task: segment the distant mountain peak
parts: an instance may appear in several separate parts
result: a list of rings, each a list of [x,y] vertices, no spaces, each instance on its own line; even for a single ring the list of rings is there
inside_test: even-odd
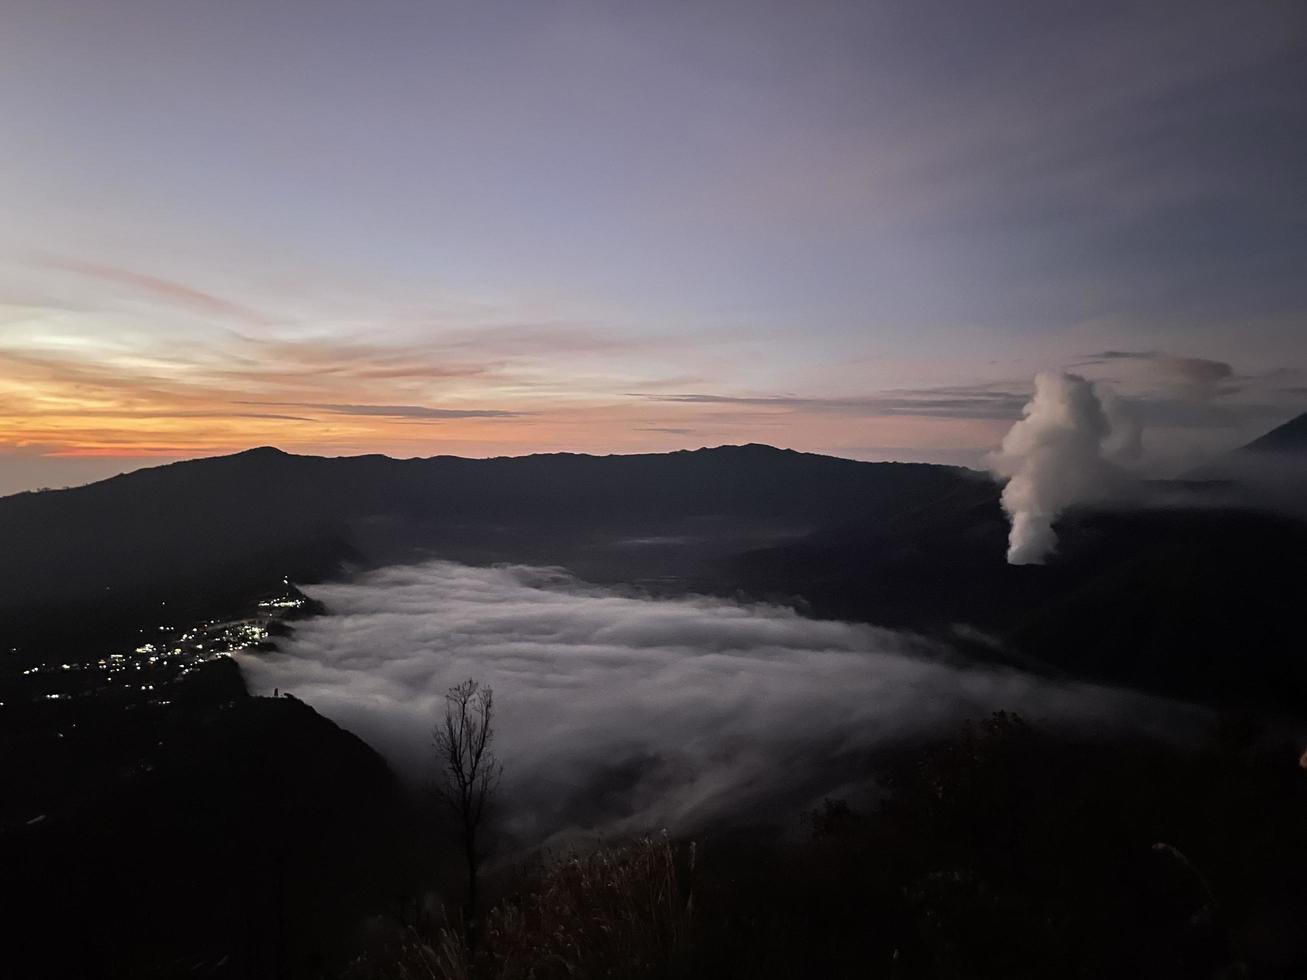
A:
[[[252,458],[257,458],[261,457],[266,458],[283,457],[291,455],[276,447],[270,446],[259,446],[234,454],[238,456]]]
[[[1249,453],[1284,453],[1307,454],[1307,411],[1286,422],[1242,447],[1240,452]]]
[[[767,454],[772,455],[792,452],[792,450],[783,449],[765,444],[757,443],[748,443],[746,444],[728,444],[712,447],[703,447],[697,452],[714,453],[747,453],[757,455]]]

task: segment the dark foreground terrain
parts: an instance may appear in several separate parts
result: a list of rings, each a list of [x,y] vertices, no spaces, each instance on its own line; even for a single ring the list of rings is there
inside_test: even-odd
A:
[[[150,691],[40,700],[5,716],[0,850],[6,975],[26,977],[438,978],[595,977],[1299,977],[1307,975],[1307,942],[1299,925],[1307,911],[1307,780],[1294,745],[1242,713],[1226,712],[1198,744],[1168,745],[1138,737],[1071,735],[1008,715],[983,718],[925,742],[905,743],[869,764],[855,800],[831,799],[778,825],[754,826],[746,814],[673,841],[652,828],[649,839],[603,842],[597,850],[540,854],[506,845],[489,868],[480,945],[469,951],[458,927],[457,839],[421,789],[403,788],[371,749],[291,696],[250,698],[231,657],[219,656],[152,680]]]
[[[55,669],[6,678],[0,720],[0,893],[5,940],[0,957],[20,977],[302,976],[309,962],[348,954],[362,917],[402,895],[407,875],[428,864],[394,850],[409,838],[407,802],[388,767],[369,747],[292,697],[250,698],[234,660],[224,652],[197,658],[172,634],[151,646],[177,656],[119,655],[84,669]]]
[[[550,864],[522,875],[517,890],[489,913],[486,943],[471,955],[455,938],[416,934],[368,949],[352,966],[349,976],[602,977],[1204,978],[1304,976],[1307,946],[1300,924],[1307,911],[1307,836],[1299,816],[1307,802],[1307,780],[1281,748],[1253,746],[1245,733],[1229,729],[1199,751],[1180,753],[1157,746],[1067,740],[1001,713],[901,756],[880,775],[884,797],[863,811],[831,799],[802,817],[800,836],[786,839],[726,833],[679,845],[654,837]]]

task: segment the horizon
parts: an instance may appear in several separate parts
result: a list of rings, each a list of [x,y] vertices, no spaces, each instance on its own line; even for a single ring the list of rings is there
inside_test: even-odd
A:
[[[214,455],[269,441],[305,453],[492,456],[544,452],[660,452],[685,443],[764,443],[857,459],[896,458],[977,466],[1019,416],[1038,370],[1070,370],[1110,386],[1139,413],[1152,472],[1176,471],[1307,409],[1307,241],[1300,233],[1307,165],[1307,13],[1291,2],[1235,9],[1216,2],[977,9],[902,3],[744,6],[732,0],[619,13],[603,5],[344,3],[186,7],[136,0],[90,10],[73,0],[11,3],[0,48],[0,117],[8,133],[0,231],[0,489],[83,482],[158,460]]]
[[[999,480],[1003,478],[981,459],[981,465],[910,458],[865,459],[854,456],[800,449],[760,442],[691,446],[667,449],[600,452],[558,450],[479,456],[450,453],[439,453],[428,455],[401,456],[375,452],[330,454],[326,453],[296,452],[269,444],[254,446],[229,452],[174,458],[142,457],[140,465],[116,469],[80,482],[60,485],[21,486],[15,489],[7,489],[4,472],[0,470],[0,498],[25,493],[77,489],[119,476],[178,463],[193,462],[237,456],[266,450],[289,456],[322,459],[352,459],[374,457],[398,461],[407,461],[452,458],[471,460],[515,459],[536,456],[579,456],[602,458],[615,456],[668,455],[730,449],[759,448],[775,451],[824,456],[853,462],[918,464],[944,466],[966,470]],[[1307,419],[1306,411],[1269,427],[1253,437],[1259,439],[1301,419]],[[1215,451],[1206,462],[1214,461],[1221,453]],[[121,466],[121,461],[114,461],[113,466]]]

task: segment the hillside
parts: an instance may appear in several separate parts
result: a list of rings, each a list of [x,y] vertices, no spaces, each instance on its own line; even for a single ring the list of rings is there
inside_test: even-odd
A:
[[[0,613],[19,636],[79,636],[133,629],[145,618],[215,615],[289,579],[308,582],[336,572],[342,562],[367,565],[437,554],[472,561],[506,560],[569,564],[591,577],[688,576],[715,555],[949,493],[972,478],[965,470],[919,464],[864,463],[750,445],[665,454],[599,457],[561,454],[479,460],[448,457],[402,460],[371,456],[332,459],[290,455],[271,448],[147,469],[80,488],[0,498],[0,533],[7,559],[0,571]]]
[[[1288,421],[1249,443],[1239,451],[1243,453],[1289,453],[1307,456],[1307,413],[1303,413]]]
[[[1090,678],[1185,698],[1237,705],[1268,705],[1300,716],[1307,701],[1307,670],[1301,662],[1295,613],[1307,578],[1307,523],[1295,459],[1307,460],[1299,441],[1307,427],[1307,416],[1301,416],[1231,456],[1238,461],[1258,455],[1255,447],[1274,447],[1273,460],[1264,468],[1239,467],[1235,478],[1180,481],[1141,487],[1140,500],[1156,502],[1127,508],[1072,511],[1059,522],[1059,549],[1046,566],[1011,566],[1003,559],[1008,525],[994,484],[975,482],[894,513],[866,514],[846,523],[735,557],[731,574],[747,591],[780,599],[799,597],[818,615],[862,620],[917,630],[944,631],[955,625],[980,629],[990,640],[966,643],[972,654],[1075,677]]]
[[[334,950],[349,942],[358,918],[393,897],[415,865],[397,853],[406,814],[401,788],[381,758],[364,743],[293,698],[249,698],[233,660],[209,663],[158,698],[140,692],[128,702],[101,694],[56,701],[14,702],[0,716],[0,775],[7,789],[0,807],[0,863],[4,868],[5,963],[20,977],[286,976],[307,974],[301,961],[307,950]]]

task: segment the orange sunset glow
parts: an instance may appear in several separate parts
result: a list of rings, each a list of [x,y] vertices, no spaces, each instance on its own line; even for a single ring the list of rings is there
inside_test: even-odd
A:
[[[409,333],[280,320],[191,286],[122,270],[63,261],[35,267],[78,288],[88,309],[9,306],[0,338],[0,448],[11,454],[49,459],[149,460],[223,454],[266,443],[297,453],[485,456],[548,452],[641,452],[733,442],[757,442],[865,456],[980,453],[994,444],[1008,409],[987,410],[1000,391],[975,390],[977,417],[939,408],[928,391],[893,389],[878,397],[815,398],[743,391],[725,395],[689,394],[756,343],[747,334],[716,342],[687,362],[683,337],[634,334],[614,339],[592,327],[546,324],[430,327]]]

